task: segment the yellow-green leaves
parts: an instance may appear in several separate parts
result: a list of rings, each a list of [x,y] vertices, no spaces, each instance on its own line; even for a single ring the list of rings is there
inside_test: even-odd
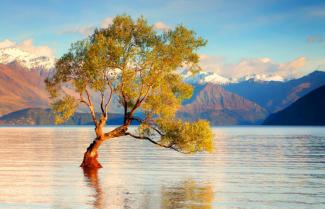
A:
[[[46,88],[49,93],[51,99],[53,99],[57,97],[58,96],[58,92],[60,87],[59,85],[55,85],[57,84],[52,80],[50,78],[46,78],[45,81]]]
[[[161,139],[161,143],[167,146],[173,146],[179,149],[184,152],[191,153],[201,151],[213,152],[213,136],[211,128],[208,121],[200,120],[192,123],[188,122],[184,122],[179,120],[158,120],[157,122],[165,134]]]
[[[182,68],[187,68],[194,73],[200,70],[197,49],[205,45],[206,41],[199,37],[192,31],[183,26],[178,26],[166,32],[158,32],[142,17],[134,20],[128,15],[115,16],[112,24],[104,28],[96,29],[92,35],[86,39],[72,44],[71,49],[57,61],[55,73],[46,80],[47,88],[53,101],[52,106],[55,113],[57,123],[61,123],[68,119],[72,116],[81,101],[88,107],[94,117],[94,110],[102,110],[102,115],[106,115],[107,110],[104,101],[110,101],[111,93],[118,97],[121,107],[125,113],[125,123],[130,122],[135,113],[140,110],[144,113],[143,123],[139,126],[139,134],[144,137],[150,136],[153,132],[152,126],[157,127],[164,135],[161,139],[161,143],[186,152],[211,151],[213,147],[212,142],[212,132],[207,121],[198,121],[193,123],[185,122],[175,119],[177,111],[182,104],[182,100],[190,98],[192,94],[192,86],[183,82],[182,78],[178,72]],[[96,103],[91,101],[93,96],[88,94],[95,94],[100,95],[101,101]],[[97,118],[93,117],[94,123],[98,123]]]
[[[54,112],[55,119],[55,123],[58,124],[60,124],[67,120],[73,115],[75,111],[77,106],[77,102],[75,100],[72,96],[65,96],[65,97],[59,100],[52,103],[51,106]]]
[[[174,117],[174,116],[180,105],[180,101],[175,97],[171,90],[165,89],[162,87],[159,89],[157,88],[153,90],[153,91],[148,97],[142,107],[142,109],[146,111],[151,113],[152,115],[156,115],[159,117],[166,117],[164,118],[170,117]]]

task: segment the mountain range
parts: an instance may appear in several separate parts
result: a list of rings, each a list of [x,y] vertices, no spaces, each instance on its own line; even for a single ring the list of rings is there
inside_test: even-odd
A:
[[[272,114],[264,121],[263,125],[325,125],[325,85],[320,87],[299,99],[288,107],[276,113]]]
[[[238,95],[225,90],[224,88],[219,85],[210,83],[200,87],[195,87],[202,89],[198,93],[194,94],[194,98],[191,103],[186,104],[180,109],[178,113],[178,117],[186,120],[193,121],[200,119],[205,119],[209,120],[212,125],[223,125],[246,124],[253,124],[260,123],[267,115],[267,111],[263,108],[257,104]]]
[[[41,56],[34,53],[32,53],[17,47],[8,47],[4,48],[0,48],[0,63],[4,64],[8,64],[14,62],[18,63],[23,67],[26,69],[30,69],[49,70],[53,68],[54,68],[54,64],[55,62],[54,58],[42,55]]]
[[[285,81],[279,81],[273,80],[271,81],[261,80],[254,78],[250,78],[247,80],[235,81],[227,82],[223,79],[218,83],[219,77],[212,74],[204,72],[194,76],[191,81],[189,76],[184,78],[195,87],[193,97],[187,101],[185,101],[183,106],[177,115],[186,120],[192,121],[200,118],[209,120],[214,125],[233,125],[256,124],[260,124],[265,120],[268,115],[284,109],[297,100],[317,88],[325,84],[325,72],[321,71],[315,71],[301,78]],[[208,75],[208,79],[205,79],[204,75]],[[212,76],[216,79],[211,79]]]
[[[278,111],[286,107],[294,102],[301,97],[305,95],[315,89],[325,84],[325,72],[321,71],[315,71],[301,78],[290,80],[285,82],[275,81],[263,81],[257,82],[254,80],[248,80],[236,83],[232,83],[224,86],[226,90],[237,94],[257,103],[271,113]]]
[[[21,110],[10,113],[1,117],[0,118],[0,125],[55,125],[54,119],[54,115],[51,109],[37,108],[27,108]],[[70,120],[65,121],[63,125],[91,125],[93,124],[91,115],[87,113],[82,113],[77,112],[73,116],[68,119]],[[109,119],[107,122],[108,125],[117,125],[123,123],[124,117],[122,114],[111,113],[108,115]],[[137,122],[133,122],[132,125],[138,124]],[[97,117],[99,118],[100,116],[98,113]]]
[[[257,75],[248,75],[240,79],[232,79],[224,77],[212,72],[200,72],[192,77],[185,69],[180,73],[184,76],[184,81],[190,83],[194,86],[194,90],[192,98],[184,102],[182,107],[177,114],[180,118],[191,121],[196,120],[200,118],[209,120],[214,125],[260,124],[268,115],[284,109],[299,99],[315,89],[325,84],[325,72],[321,71],[316,71],[300,78],[286,81],[281,77],[277,76]],[[4,52],[0,53],[0,72],[0,116],[3,115],[2,120],[3,121],[9,121],[8,117],[4,120],[3,117],[10,115],[9,113],[28,108],[28,117],[32,118],[30,112],[41,112],[39,108],[45,109],[49,107],[49,102],[48,95],[45,89],[44,80],[53,67],[53,63],[48,62],[48,58],[41,62],[37,66],[21,61],[37,56],[34,55],[18,57],[19,53],[13,55],[8,53],[4,56]],[[115,97],[113,103],[112,112],[120,113]],[[79,112],[84,112],[87,110],[80,107]],[[72,121],[71,123],[79,124],[79,122]],[[25,115],[20,112],[19,116]],[[94,96],[94,100],[99,99]]]
[[[14,62],[7,65],[0,64],[0,115],[6,114],[10,112],[25,108],[32,107],[41,107],[45,108],[48,107],[48,94],[45,88],[44,81],[46,74],[40,71],[35,69],[27,70],[18,64],[19,63]]]

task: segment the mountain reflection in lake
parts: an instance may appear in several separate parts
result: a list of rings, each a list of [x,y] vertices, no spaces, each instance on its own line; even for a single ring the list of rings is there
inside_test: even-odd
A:
[[[202,209],[213,208],[323,208],[325,204],[325,128],[309,127],[288,127],[284,128],[274,127],[235,127],[215,128],[215,154],[206,154],[184,155],[173,151],[155,147],[148,143],[128,138],[123,138],[110,141],[102,146],[100,152],[100,161],[105,168],[98,170],[82,170],[79,166],[84,151],[93,136],[93,127],[17,127],[13,128],[3,127],[0,130],[0,208],[139,208],[143,209],[192,208]]]

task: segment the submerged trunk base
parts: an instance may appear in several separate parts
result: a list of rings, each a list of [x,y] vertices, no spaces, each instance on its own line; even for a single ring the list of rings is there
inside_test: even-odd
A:
[[[95,156],[91,156],[90,153],[86,152],[84,155],[84,158],[82,164],[79,166],[85,169],[95,169],[102,168],[102,166],[97,160],[98,155],[97,152]]]
[[[102,165],[97,161],[98,155],[98,150],[100,146],[105,140],[121,136],[124,136],[127,129],[127,126],[123,125],[109,132],[110,133],[103,134],[102,127],[96,127],[96,134],[97,136],[93,142],[88,146],[87,150],[84,154],[83,163],[79,166],[85,169],[95,169],[102,168]]]

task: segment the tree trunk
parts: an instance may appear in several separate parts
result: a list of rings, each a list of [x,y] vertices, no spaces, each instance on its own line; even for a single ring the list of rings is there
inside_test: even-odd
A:
[[[109,132],[104,134],[102,130],[102,126],[95,127],[95,131],[97,136],[95,140],[88,146],[87,150],[84,154],[83,163],[79,166],[85,169],[95,169],[102,168],[102,165],[98,162],[97,157],[98,159],[98,149],[102,143],[106,140],[124,135],[128,128],[128,125],[123,125]]]
[[[100,163],[99,163],[97,159],[98,157],[98,150],[99,146],[103,143],[104,140],[101,139],[101,136],[100,138],[96,138],[89,146],[84,154],[84,156],[82,164],[81,163],[80,167],[94,169],[94,168],[97,169],[102,167]]]

